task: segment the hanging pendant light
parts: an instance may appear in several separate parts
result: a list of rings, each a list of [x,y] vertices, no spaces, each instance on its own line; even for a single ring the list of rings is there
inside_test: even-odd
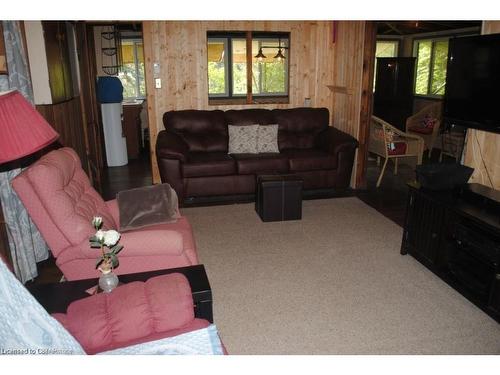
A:
[[[257,55],[255,55],[255,59],[256,57],[259,62],[261,62],[267,57],[263,54],[262,49],[263,48],[259,48],[259,51]]]
[[[280,37],[278,40],[278,53],[273,57],[279,62],[281,62],[285,60],[285,57],[282,52],[281,41]]]
[[[280,62],[283,62],[281,61],[285,60],[285,56],[283,55],[281,47],[280,49],[279,47],[278,52],[274,57],[276,59]]]

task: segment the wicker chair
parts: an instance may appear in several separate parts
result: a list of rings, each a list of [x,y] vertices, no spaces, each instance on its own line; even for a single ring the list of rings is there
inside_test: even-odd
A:
[[[442,115],[442,102],[436,102],[425,107],[407,119],[406,124],[406,131],[407,133],[420,136],[424,140],[425,148],[428,152],[430,157],[432,150],[436,144],[436,139],[438,138]]]
[[[379,187],[389,159],[393,159],[395,165],[394,174],[397,174],[398,162],[399,158],[415,157],[417,165],[422,164],[422,157],[424,149],[424,140],[419,136],[403,132],[376,116],[372,116],[370,130],[369,151],[377,156],[377,164],[380,165],[380,159],[382,156],[385,160],[377,182],[376,186]]]

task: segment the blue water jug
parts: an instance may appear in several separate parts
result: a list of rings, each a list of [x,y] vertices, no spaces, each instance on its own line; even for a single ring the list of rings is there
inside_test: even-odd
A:
[[[121,82],[118,77],[110,76],[99,76],[97,82],[97,101],[100,103],[119,103],[123,101],[123,87]]]

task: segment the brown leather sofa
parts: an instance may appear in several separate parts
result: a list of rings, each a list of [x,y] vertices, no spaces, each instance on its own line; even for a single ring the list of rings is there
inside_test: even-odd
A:
[[[349,186],[355,151],[358,144],[355,138],[329,125],[329,111],[325,108],[295,108],[293,109],[251,109],[220,111],[187,110],[166,112],[162,118],[166,129],[159,133],[156,145],[157,159],[162,182],[168,182],[176,191],[181,202],[192,198],[254,194],[257,174],[295,174],[303,178],[303,190],[326,189],[343,189]],[[253,124],[279,124],[278,133],[278,144],[280,153],[242,154],[228,154],[228,125],[246,126]]]

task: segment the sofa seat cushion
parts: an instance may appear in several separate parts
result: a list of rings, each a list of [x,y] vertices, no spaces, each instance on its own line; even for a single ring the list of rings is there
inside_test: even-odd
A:
[[[281,153],[288,157],[290,171],[305,171],[320,170],[337,169],[337,158],[333,155],[321,150],[313,149],[291,149],[289,150],[285,150]]]
[[[278,153],[261,153],[259,154],[232,154],[232,156],[236,162],[238,174],[243,175],[250,174],[273,173],[284,173],[288,172],[288,161],[286,156]]]
[[[226,152],[193,152],[188,154],[188,157],[186,162],[182,164],[183,172],[183,177],[222,176],[236,174],[236,163]]]

